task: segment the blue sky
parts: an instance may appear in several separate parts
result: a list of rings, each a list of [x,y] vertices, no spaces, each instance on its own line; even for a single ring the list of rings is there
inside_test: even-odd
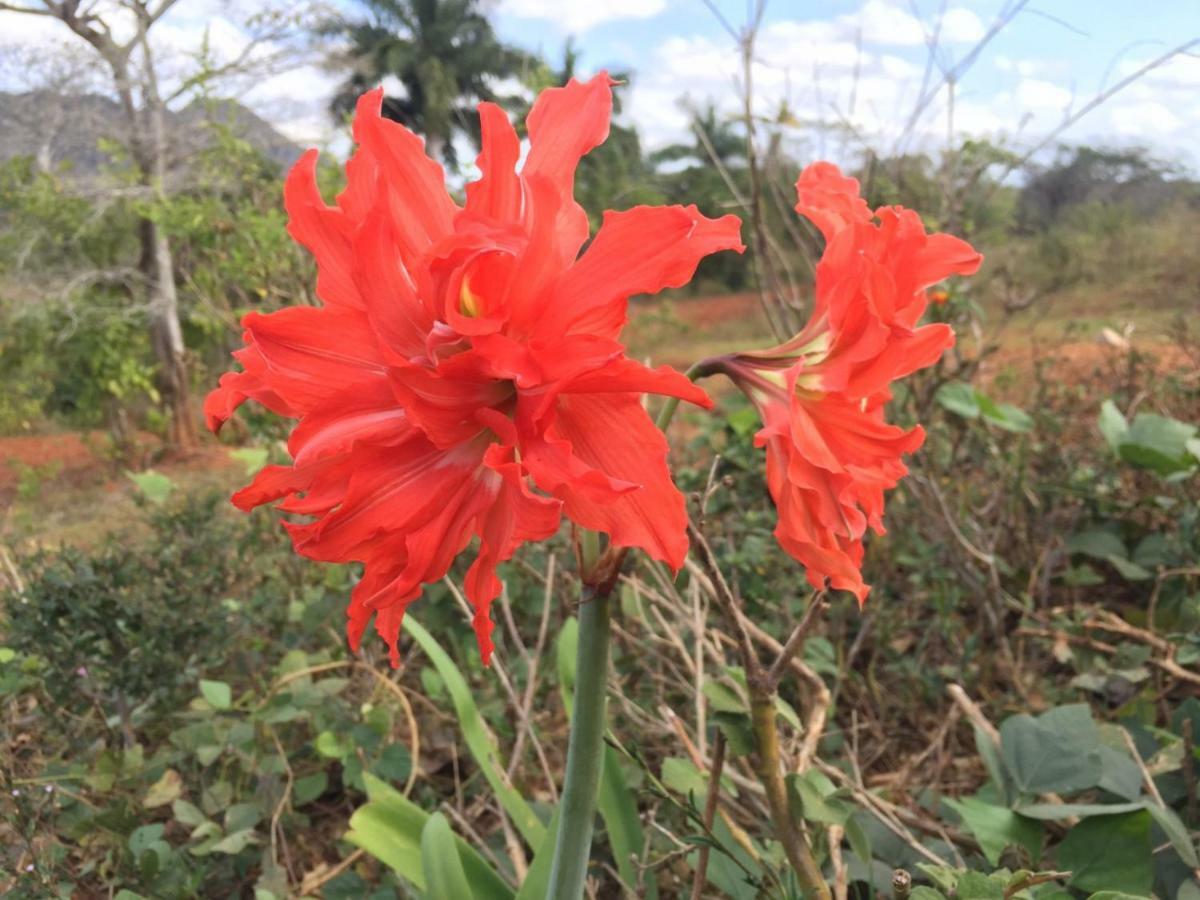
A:
[[[1172,47],[1200,37],[1200,0],[1032,0],[986,47],[955,87],[952,122],[947,114],[949,94],[942,88],[908,135],[900,138],[919,92],[928,55],[927,38],[941,21],[937,61],[946,70],[964,60],[1010,0],[770,0],[760,34],[755,79],[759,111],[774,111],[784,102],[803,125],[786,130],[789,149],[800,159],[821,155],[845,162],[868,146],[885,152],[903,146],[934,149],[946,143],[948,131],[1003,140],[1019,150],[1032,146],[1093,96]],[[626,92],[626,116],[638,125],[650,147],[686,137],[687,116],[681,98],[699,106],[711,99],[731,114],[736,102],[738,58],[734,41],[702,0],[490,0],[488,4],[502,38],[558,60],[567,37],[574,34],[584,72],[610,66],[634,73]],[[1199,44],[1120,93],[1065,133],[1064,139],[1118,145],[1141,144],[1200,170],[1200,48]],[[313,62],[285,73],[228,86],[255,109],[300,142],[338,144],[324,109],[337,77]],[[234,54],[244,39],[243,16],[263,6],[250,0],[183,0],[160,24],[160,38],[180,59],[207,34],[216,54]],[[54,41],[56,23],[0,13],[0,39],[32,46]],[[740,27],[746,14],[747,0],[713,0],[729,22]]]
[[[1011,1],[993,0],[776,0],[768,4],[760,40],[761,109],[770,109],[785,96],[803,119],[850,122],[863,130],[862,143],[888,147],[914,107],[928,54],[926,39],[943,15],[938,60],[947,69],[962,61]],[[1028,147],[1045,136],[1069,114],[1152,58],[1200,35],[1200,1],[1180,0],[1135,4],[1118,0],[1043,0],[1025,6],[988,44],[955,88],[955,131],[1004,137],[1016,147]],[[585,69],[613,65],[633,70],[630,111],[653,144],[669,138],[684,122],[672,99],[688,92],[698,102],[711,95],[732,109],[737,63],[735,44],[715,15],[699,0],[503,0],[495,21],[502,36],[554,56],[569,33],[575,32]],[[1065,133],[1065,138],[1118,144],[1143,143],[1164,155],[1199,161],[1193,146],[1200,135],[1200,45],[1120,93]],[[947,94],[943,90],[920,121],[913,142],[933,146],[945,141]],[[829,156],[855,149],[808,129],[795,140]],[[728,23],[739,28],[746,18],[746,0],[716,0]]]

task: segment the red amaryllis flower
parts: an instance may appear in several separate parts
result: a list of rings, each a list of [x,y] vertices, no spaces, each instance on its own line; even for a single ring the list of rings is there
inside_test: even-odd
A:
[[[603,75],[542,93],[528,117],[529,153],[518,173],[519,138],[499,106],[481,103],[481,178],[468,186],[461,208],[447,192],[441,167],[426,156],[420,138],[380,115],[382,91],[361,97],[353,124],[357,150],[347,166],[347,186],[331,207],[322,200],[315,181],[316,151],[305,154],[290,173],[285,190],[290,234],[316,256],[320,306],[246,315],[240,372],[225,374],[204,405],[210,428],[217,429],[246,398],[298,421],[288,441],[292,464],[268,467],[232,499],[243,510],[283,498],[278,508],[306,518],[286,523],[297,552],[317,560],[366,564],[348,609],[350,642],[356,650],[371,616],[398,666],[397,641],[404,610],[425,585],[444,576],[456,555],[477,537],[479,549],[465,581],[484,662],[492,654],[490,604],[501,588],[494,569],[524,542],[546,538],[556,530],[563,514],[583,528],[606,532],[615,547],[637,547],[678,569],[687,550],[685,508],[666,466],[667,446],[640,403],[643,392],[671,395],[708,407],[709,398],[676,371],[632,362],[618,341],[629,296],[686,284],[703,255],[740,246],[738,218],[707,219],[693,207],[641,207],[607,214],[588,247],[589,220],[572,195],[577,161],[608,136],[612,80]]]
[[[921,446],[925,434],[919,426],[907,431],[887,423],[884,414],[891,382],[935,362],[954,341],[953,331],[946,324],[917,325],[929,302],[926,288],[953,274],[971,274],[983,258],[962,240],[945,234],[927,234],[917,213],[900,207],[882,207],[872,212],[860,196],[857,182],[826,162],[807,167],[798,179],[799,210],[821,231],[827,243],[817,270],[813,316],[800,334],[775,348],[717,358],[707,368],[728,374],[756,405],[764,422],[755,443],[766,447],[768,485],[779,515],[775,535],[785,550],[806,566],[809,580],[818,589],[826,584],[853,592],[862,603],[869,592],[860,572],[866,528],[883,533],[884,494],[908,472],[900,456]]]

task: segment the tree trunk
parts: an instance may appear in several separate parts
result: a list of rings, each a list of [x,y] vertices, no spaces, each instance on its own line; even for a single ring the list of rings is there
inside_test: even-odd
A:
[[[179,315],[171,251],[167,237],[151,219],[141,221],[142,267],[147,287],[151,343],[159,367],[158,384],[164,409],[170,417],[168,441],[175,450],[189,450],[199,441],[191,403],[189,374]]]
[[[168,443],[177,451],[186,451],[197,445],[198,437],[191,404],[189,374],[179,315],[172,254],[168,237],[151,218],[141,221],[142,267],[146,280],[152,347],[159,365],[158,380],[163,406],[169,417]],[[134,154],[146,185],[160,203],[166,202],[167,155],[166,108],[158,89],[157,75],[147,35],[151,22],[140,18],[138,41],[142,51],[142,89],[143,117],[133,116],[133,123],[143,126],[138,135],[139,151]]]

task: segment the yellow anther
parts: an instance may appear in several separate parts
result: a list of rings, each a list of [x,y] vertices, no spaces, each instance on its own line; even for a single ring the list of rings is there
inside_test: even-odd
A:
[[[461,282],[460,297],[460,311],[465,315],[469,317],[476,317],[480,314],[481,308],[481,298],[470,289],[468,278],[464,277]]]

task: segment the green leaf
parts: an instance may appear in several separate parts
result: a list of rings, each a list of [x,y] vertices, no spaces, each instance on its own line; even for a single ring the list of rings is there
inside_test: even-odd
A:
[[[610,849],[617,864],[618,874],[626,885],[642,885],[639,897],[657,898],[657,885],[652,875],[644,877],[636,862],[640,860],[646,842],[634,796],[627,784],[620,763],[620,755],[610,746],[606,745],[597,806],[605,825]]]
[[[869,865],[872,858],[870,837],[856,817],[851,816],[845,823],[844,828],[846,838],[852,850],[864,864]]]
[[[526,874],[513,900],[546,900],[550,878],[555,850],[561,804],[555,811],[547,827],[547,833],[541,845],[536,849]]]
[[[978,841],[990,865],[998,866],[1004,850],[1010,846],[1019,846],[1027,849],[1033,861],[1040,859],[1043,829],[1039,822],[1025,817],[1009,809],[984,802],[977,798],[969,797],[957,800],[947,799],[946,803],[960,815],[967,827]]]
[[[1020,805],[1015,811],[1028,818],[1046,821],[1056,821],[1074,817],[1105,816],[1144,810],[1145,802],[1135,802],[1104,804],[1070,803],[1056,804],[1051,803]]]
[[[693,794],[700,796],[707,792],[708,778],[690,759],[679,757],[670,757],[663,760],[661,770],[661,779],[664,785],[671,790],[684,795]]]
[[[299,807],[311,802],[323,794],[328,785],[328,777],[324,770],[316,773],[298,778],[293,785],[293,805]]]
[[[728,415],[726,420],[732,430],[740,437],[745,437],[757,430],[760,426],[760,421],[756,410],[751,406],[744,406],[734,411]]]
[[[1130,801],[1135,801],[1141,796],[1143,783],[1141,771],[1127,753],[1109,746],[1102,746],[1100,750],[1102,765],[1102,774],[1098,786],[1102,789]]]
[[[261,808],[257,803],[237,803],[227,808],[224,815],[224,829],[227,833],[231,833],[250,829],[262,819],[263,815]]]
[[[1197,853],[1196,846],[1188,829],[1176,813],[1170,808],[1147,802],[1146,808],[1155,821],[1165,834],[1180,857],[1188,866],[1194,869],[1200,868],[1200,857]]]
[[[1153,881],[1153,864],[1150,834],[1151,816],[1146,810],[1087,818],[1071,829],[1057,850],[1058,868],[1072,872],[1068,884],[1082,891],[1110,890],[1145,896],[1149,894]]]
[[[1005,896],[1005,882],[999,879],[977,871],[964,871],[958,876],[956,891],[957,900],[1002,900]]]
[[[139,473],[127,472],[127,477],[133,482],[140,493],[153,504],[160,506],[164,504],[175,486],[172,480],[168,477],[151,469]]]
[[[509,783],[493,737],[477,708],[467,682],[458,668],[434,638],[412,616],[405,619],[407,633],[417,642],[440,674],[450,695],[467,747],[500,804],[511,819],[526,842],[532,847],[539,847],[545,833],[545,827],[522,796]]]
[[[1089,709],[1085,704],[1074,704],[1051,709],[1036,719],[1026,714],[1015,715],[1005,720],[1000,729],[1002,758],[1018,789],[1023,793],[1070,792],[1094,787],[1099,781],[1102,771],[1099,736]]]
[[[1021,433],[1031,431],[1034,426],[1034,421],[1029,415],[1019,408],[1010,404],[996,402],[976,391],[976,400],[983,418],[990,423],[1005,430]]]
[[[160,840],[165,830],[165,826],[161,822],[138,827],[131,832],[128,839],[128,846],[134,857],[139,857],[145,852],[150,849],[151,845]]]
[[[1139,467],[1150,469],[1161,475],[1166,476],[1192,468],[1195,464],[1195,459],[1189,449],[1189,442],[1197,436],[1196,426],[1154,414],[1142,413],[1135,417],[1119,447],[1120,457]]]
[[[1124,416],[1118,409],[1112,400],[1105,400],[1102,405],[1098,421],[1098,427],[1109,446],[1117,454],[1121,444],[1124,440],[1129,429],[1128,423]]]
[[[736,757],[745,757],[754,751],[755,745],[751,719],[749,715],[715,712],[709,717],[725,736],[730,754]]]
[[[199,685],[202,696],[214,709],[225,710],[230,708],[232,704],[232,698],[230,686],[222,681],[200,680]]]
[[[174,769],[167,769],[159,779],[148,790],[142,805],[148,809],[166,805],[174,802],[182,795],[183,789],[182,777]]]
[[[712,709],[718,712],[748,714],[748,707],[746,701],[730,686],[720,681],[709,678],[705,680],[702,690]]]
[[[421,863],[425,880],[426,896],[431,900],[469,900],[473,895],[457,850],[455,837],[444,815],[437,813],[429,817],[421,832],[420,843]]]
[[[338,734],[327,730],[320,733],[313,742],[314,749],[325,758],[341,760],[352,753],[354,748],[353,741],[350,735],[344,733]]]
[[[172,803],[172,811],[174,819],[187,827],[194,828],[202,824],[208,820],[202,810],[186,800],[178,799]]]
[[[429,815],[380,779],[367,772],[362,775],[369,801],[352,815],[346,840],[376,857],[421,891],[426,887],[421,860],[421,836]],[[454,840],[463,869],[473,890],[473,900],[513,900],[513,891],[470,845],[455,836]]]
[[[239,462],[244,466],[246,477],[253,476],[266,465],[269,457],[269,449],[261,447],[246,447],[228,451],[230,457]]]
[[[1107,558],[1108,562],[1117,570],[1120,575],[1128,581],[1143,581],[1153,579],[1153,574],[1142,567],[1120,556],[1113,555]]]
[[[1011,805],[1016,799],[1016,792],[1010,774],[1005,768],[1000,753],[1000,749],[990,735],[978,726],[973,724],[973,729],[976,747],[992,780],[995,784],[1005,802]]]
[[[975,389],[967,383],[957,381],[948,383],[939,388],[935,396],[936,401],[947,410],[961,417],[968,419],[974,419],[979,417],[981,413]]]
[[[1032,417],[1020,408],[1008,403],[1001,403],[996,405],[1001,416],[989,416],[990,420],[999,427],[1010,431],[1023,433],[1033,430],[1035,423]]]
[[[258,837],[252,828],[248,828],[230,833],[212,846],[211,851],[235,856],[248,846],[258,842]]]
[[[1107,560],[1114,556],[1121,557],[1126,557],[1127,553],[1125,545],[1119,537],[1110,531],[1099,529],[1092,529],[1072,535],[1066,543],[1066,552],[1083,554],[1093,558]]]
[[[791,774],[786,777],[793,809],[798,807],[799,817],[807,821],[828,824],[844,825],[853,810],[829,796],[832,792],[832,787],[825,778],[814,770],[809,770],[801,774]]]
[[[195,828],[191,835],[191,840],[198,842],[189,848],[190,853],[197,856],[210,855],[213,847],[223,838],[223,833],[219,825],[214,822],[206,821]]]

